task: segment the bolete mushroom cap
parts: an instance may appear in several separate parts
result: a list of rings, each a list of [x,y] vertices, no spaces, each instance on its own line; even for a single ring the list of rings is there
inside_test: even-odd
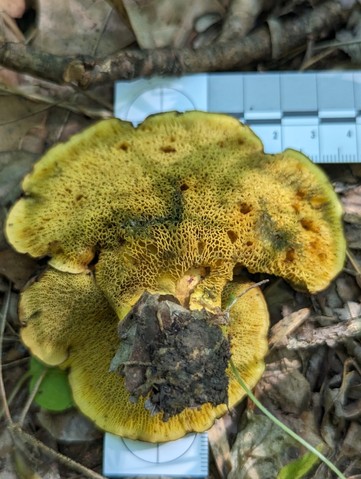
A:
[[[158,442],[176,439],[191,431],[204,431],[212,425],[215,419],[223,414],[244,396],[244,392],[228,368],[229,382],[228,394],[229,403],[216,406],[207,403],[198,408],[187,408],[164,423],[161,413],[153,415],[144,407],[145,397],[136,403],[130,401],[130,396],[124,385],[124,379],[108,369],[118,346],[117,328],[118,318],[97,285],[92,273],[69,274],[50,268],[38,281],[25,290],[21,297],[20,314],[23,325],[21,337],[33,354],[45,363],[69,369],[69,378],[75,401],[84,414],[88,416],[101,428],[114,434],[147,441]],[[264,359],[267,349],[268,311],[260,288],[253,288],[240,297],[230,310],[229,324],[223,327],[225,334],[230,334],[232,360],[249,387],[254,386],[262,374],[264,367]],[[222,305],[224,309],[236,297],[249,288],[251,283],[229,283],[223,292]]]
[[[224,311],[231,298],[240,295],[250,284],[241,284],[233,278],[236,268],[243,267],[252,273],[261,272],[281,276],[299,289],[314,292],[324,289],[342,268],[345,256],[345,244],[341,221],[341,206],[325,174],[302,154],[291,150],[275,155],[265,155],[260,140],[236,119],[223,115],[198,112],[174,113],[155,115],[136,128],[129,123],[113,119],[103,121],[50,150],[23,181],[24,197],[15,204],[8,217],[6,231],[9,240],[17,250],[38,257],[49,255],[52,268],[22,294],[20,313],[23,340],[35,356],[47,363],[69,369],[74,398],[81,410],[105,430],[129,437],[152,441],[164,441],[178,438],[190,431],[202,431],[210,427],[215,419],[240,400],[244,393],[227,366],[229,346],[225,347],[223,377],[229,376],[228,404],[203,402],[199,408],[189,407],[165,420],[162,411],[152,416],[144,406],[147,399],[143,397],[135,404],[130,399],[125,380],[108,370],[118,348],[117,323],[132,317],[133,309],[144,292],[176,299],[182,308],[216,316],[218,311]],[[221,327],[229,342],[233,361],[249,387],[254,385],[263,371],[268,321],[267,310],[260,290],[256,287],[243,295],[229,311],[230,321]],[[201,315],[187,313],[191,325]]]
[[[301,153],[291,150],[275,155],[264,154],[261,142],[250,129],[235,119],[225,115],[197,112],[167,113],[149,117],[136,129],[129,123],[114,119],[101,121],[63,144],[55,146],[38,162],[23,183],[24,194],[11,211],[5,228],[9,241],[19,252],[26,252],[36,257],[49,255],[51,265],[60,270],[75,273],[86,270],[92,262],[96,270],[97,282],[121,318],[144,290],[175,292],[179,280],[193,267],[204,267],[208,272],[195,289],[190,300],[190,307],[215,309],[220,306],[222,291],[237,264],[253,273],[260,272],[281,276],[298,289],[314,293],[325,288],[343,266],[345,255],[345,243],[341,222],[341,205],[325,174]]]

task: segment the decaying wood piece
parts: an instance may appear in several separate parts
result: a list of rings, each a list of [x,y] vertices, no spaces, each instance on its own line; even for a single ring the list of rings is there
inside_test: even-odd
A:
[[[288,337],[294,333],[310,316],[311,312],[309,308],[303,308],[290,314],[278,322],[271,328],[270,335],[269,345],[270,349],[275,348],[279,348],[286,345],[288,341]]]
[[[205,403],[216,405],[228,402],[228,378],[226,371],[230,357],[230,346],[218,323],[226,320],[223,314],[217,315],[204,310],[191,311],[181,306],[175,297],[167,295],[152,294],[145,292],[120,324],[119,330],[120,346],[111,364],[110,370],[119,372],[125,379],[125,384],[133,400],[137,401],[139,397],[148,397],[145,406],[152,413],[163,412],[163,420],[167,420],[172,416],[190,407],[197,407]]]
[[[356,318],[347,321],[343,321],[331,326],[316,328],[311,322],[307,322],[303,327],[298,330],[295,336],[289,339],[286,348],[292,350],[305,349],[322,345],[326,345],[332,348],[349,339],[361,337],[361,318]]]
[[[177,75],[188,73],[228,70],[247,66],[251,63],[280,58],[292,50],[306,45],[307,40],[311,35],[314,40],[329,34],[345,24],[352,10],[343,9],[339,0],[329,0],[295,18],[291,17],[280,21],[279,25],[282,32],[281,45],[268,26],[261,26],[242,40],[236,39],[225,42],[217,42],[208,47],[196,49],[160,49],[148,50],[126,49],[102,59],[97,59],[90,56],[57,56],[36,50],[24,44],[5,42],[0,42],[0,64],[5,67],[57,83],[70,83],[86,88],[117,80],[156,75]],[[272,31],[276,30],[273,23]]]

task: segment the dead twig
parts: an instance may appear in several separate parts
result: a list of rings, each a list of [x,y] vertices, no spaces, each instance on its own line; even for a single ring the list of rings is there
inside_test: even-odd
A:
[[[11,291],[11,283],[9,283],[8,289],[6,293],[5,298],[3,305],[2,311],[0,313],[0,392],[1,400],[3,405],[3,409],[7,423],[11,424],[13,423],[9,407],[7,402],[5,389],[2,372],[2,349],[3,339],[7,317],[8,312],[10,303]]]
[[[36,50],[24,44],[4,42],[0,45],[0,63],[5,67],[58,83],[70,83],[85,88],[121,79],[130,79],[142,76],[161,75],[179,75],[185,73],[228,70],[247,66],[251,63],[280,58],[294,49],[305,46],[310,35],[315,39],[322,38],[346,23],[352,10],[344,10],[338,0],[328,0],[299,16],[272,21],[272,26],[262,26],[241,40],[235,39],[225,42],[220,42],[197,50],[185,49],[161,49],[147,50],[129,49],[118,52],[103,59],[97,59],[91,56],[58,56]],[[282,36],[276,33],[282,31]]]
[[[41,385],[41,384],[45,377],[48,371],[48,369],[44,369],[44,370],[40,375],[35,384],[22,411],[18,420],[18,423],[19,427],[23,427],[24,422],[28,412]]]
[[[107,109],[101,109],[74,104],[65,100],[52,98],[44,95],[41,95],[23,90],[22,89],[0,84],[0,92],[16,95],[32,101],[50,105],[44,108],[47,109],[53,107],[59,107],[78,114],[83,114],[91,118],[98,119],[110,118],[112,114],[111,108],[107,104]],[[97,101],[95,95],[88,95],[92,100]],[[83,95],[86,92],[82,92]],[[18,122],[18,119],[14,120]]]
[[[91,470],[77,462],[65,456],[60,453],[49,447],[26,432],[17,424],[14,424],[8,428],[11,435],[15,443],[16,442],[21,441],[22,445],[26,444],[35,450],[40,451],[48,456],[49,458],[57,460],[60,463],[90,479],[107,479],[102,475],[97,473]]]
[[[347,257],[355,271],[355,278],[357,283],[361,288],[361,267],[358,261],[349,248],[346,250]]]
[[[261,286],[268,283],[269,281],[270,280],[266,279],[259,282],[255,283],[248,287],[240,294],[236,296],[228,306],[226,309],[226,312],[230,312],[229,311],[239,299],[249,291],[253,289]]]
[[[307,328],[300,330],[294,337],[290,338],[287,344],[287,349],[294,350],[305,349],[323,345],[326,345],[331,348],[335,347],[340,343],[344,342],[348,339],[359,338],[361,335],[361,318],[354,318],[354,319],[343,321],[331,326],[317,328],[313,328],[311,325]]]

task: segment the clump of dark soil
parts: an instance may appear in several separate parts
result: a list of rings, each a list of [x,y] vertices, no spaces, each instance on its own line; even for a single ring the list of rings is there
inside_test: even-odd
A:
[[[229,341],[219,325],[219,315],[213,314],[205,310],[192,311],[182,307],[172,295],[155,295],[145,292],[119,326],[120,346],[111,364],[111,370],[119,372],[125,379],[125,384],[135,402],[142,396],[147,398],[145,405],[152,413],[162,412],[164,421],[188,408],[198,407],[205,403],[216,405],[228,402],[228,378],[226,371],[230,356],[230,348]]]

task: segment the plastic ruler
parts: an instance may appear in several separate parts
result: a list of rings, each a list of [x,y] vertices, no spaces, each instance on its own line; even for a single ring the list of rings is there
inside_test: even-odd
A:
[[[149,476],[159,476],[187,478],[206,478],[208,474],[208,438],[207,433],[197,434],[190,434],[180,439],[164,443],[151,443],[127,439],[106,433],[104,438],[103,461],[103,474],[107,477],[114,478],[118,477]]]
[[[219,73],[187,75],[179,78],[157,77],[132,81],[120,81],[116,83],[115,116],[131,121],[136,124],[142,121],[148,115],[163,111],[183,111],[195,109],[229,114],[248,124],[262,140],[266,153],[277,153],[289,147],[301,151],[317,163],[353,163],[361,161],[361,71],[348,71],[346,72],[314,72],[300,73],[294,72],[264,73]]]

